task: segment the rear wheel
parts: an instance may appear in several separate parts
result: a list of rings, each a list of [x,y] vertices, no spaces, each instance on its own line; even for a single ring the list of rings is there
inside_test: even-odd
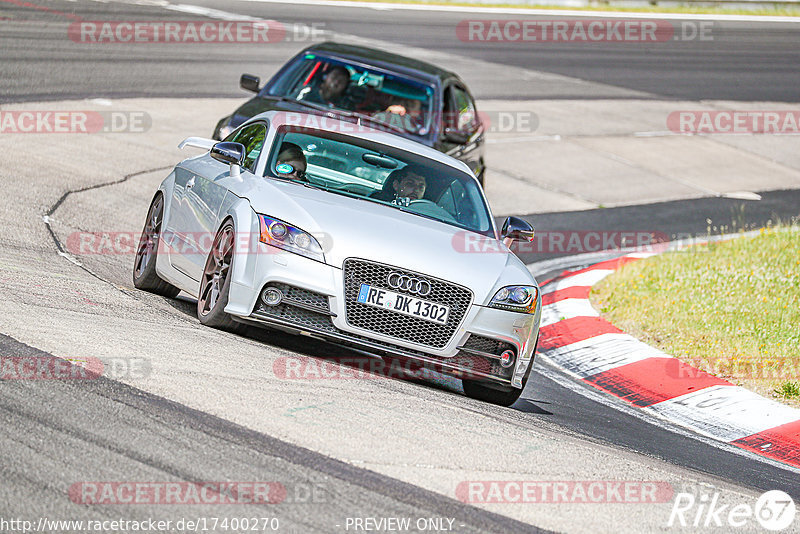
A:
[[[201,323],[207,326],[232,331],[244,331],[244,325],[235,321],[224,310],[227,304],[230,288],[234,246],[234,227],[232,221],[227,221],[218,232],[214,240],[203,271],[197,305],[197,314]]]
[[[158,193],[151,204],[136,252],[133,273],[133,283],[136,288],[172,298],[178,295],[180,289],[165,281],[159,277],[155,270],[160,240],[163,219],[164,203],[163,195]]]

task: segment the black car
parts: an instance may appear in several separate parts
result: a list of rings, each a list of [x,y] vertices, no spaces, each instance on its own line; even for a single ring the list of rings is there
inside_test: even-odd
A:
[[[485,171],[484,160],[485,127],[477,112],[474,100],[463,81],[456,74],[428,63],[377,49],[328,42],[308,47],[289,61],[260,89],[260,78],[244,73],[240,80],[241,87],[258,94],[219,122],[213,134],[214,139],[224,139],[246,120],[262,112],[271,110],[311,112],[386,130],[429,146],[465,162],[483,184]]]

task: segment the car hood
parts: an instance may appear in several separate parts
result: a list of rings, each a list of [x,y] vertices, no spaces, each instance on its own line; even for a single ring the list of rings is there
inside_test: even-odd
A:
[[[316,236],[324,249],[326,263],[342,269],[344,260],[351,257],[362,258],[407,269],[467,286],[474,292],[476,303],[486,303],[500,286],[516,284],[535,284],[534,279],[519,259],[515,256],[498,240],[409,213],[381,204],[331,193],[293,183],[267,179],[250,185],[237,194],[248,199],[254,211],[282,220]]]

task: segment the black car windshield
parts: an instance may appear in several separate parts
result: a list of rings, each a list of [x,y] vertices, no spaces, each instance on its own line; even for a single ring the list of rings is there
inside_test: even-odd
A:
[[[489,211],[476,180],[468,174],[445,164],[390,146],[331,132],[291,126],[280,129],[270,154],[267,169],[268,175],[351,197],[380,204],[492,237],[494,232]]]
[[[371,125],[379,129],[383,126],[386,130],[425,137],[430,133],[434,90],[430,84],[401,75],[323,57],[308,53],[296,60],[271,85],[266,94],[291,100],[317,108],[340,110],[369,119]]]

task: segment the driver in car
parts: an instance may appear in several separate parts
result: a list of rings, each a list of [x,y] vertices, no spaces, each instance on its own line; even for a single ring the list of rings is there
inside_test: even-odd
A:
[[[427,185],[426,180],[423,176],[413,173],[408,174],[400,180],[395,182],[393,186],[397,194],[397,198],[407,198],[410,200],[419,200],[423,199]]]
[[[304,88],[297,96],[297,100],[301,100],[333,107],[349,107],[349,103],[345,96],[345,92],[348,87],[350,80],[350,73],[344,66],[338,65],[331,68],[327,73],[323,74],[322,82],[315,88],[309,87]]]
[[[371,197],[377,199],[386,201],[401,205],[408,205],[409,202],[423,199],[427,186],[426,180],[421,171],[410,165],[400,169],[396,170],[389,174],[381,191],[374,193]]]

